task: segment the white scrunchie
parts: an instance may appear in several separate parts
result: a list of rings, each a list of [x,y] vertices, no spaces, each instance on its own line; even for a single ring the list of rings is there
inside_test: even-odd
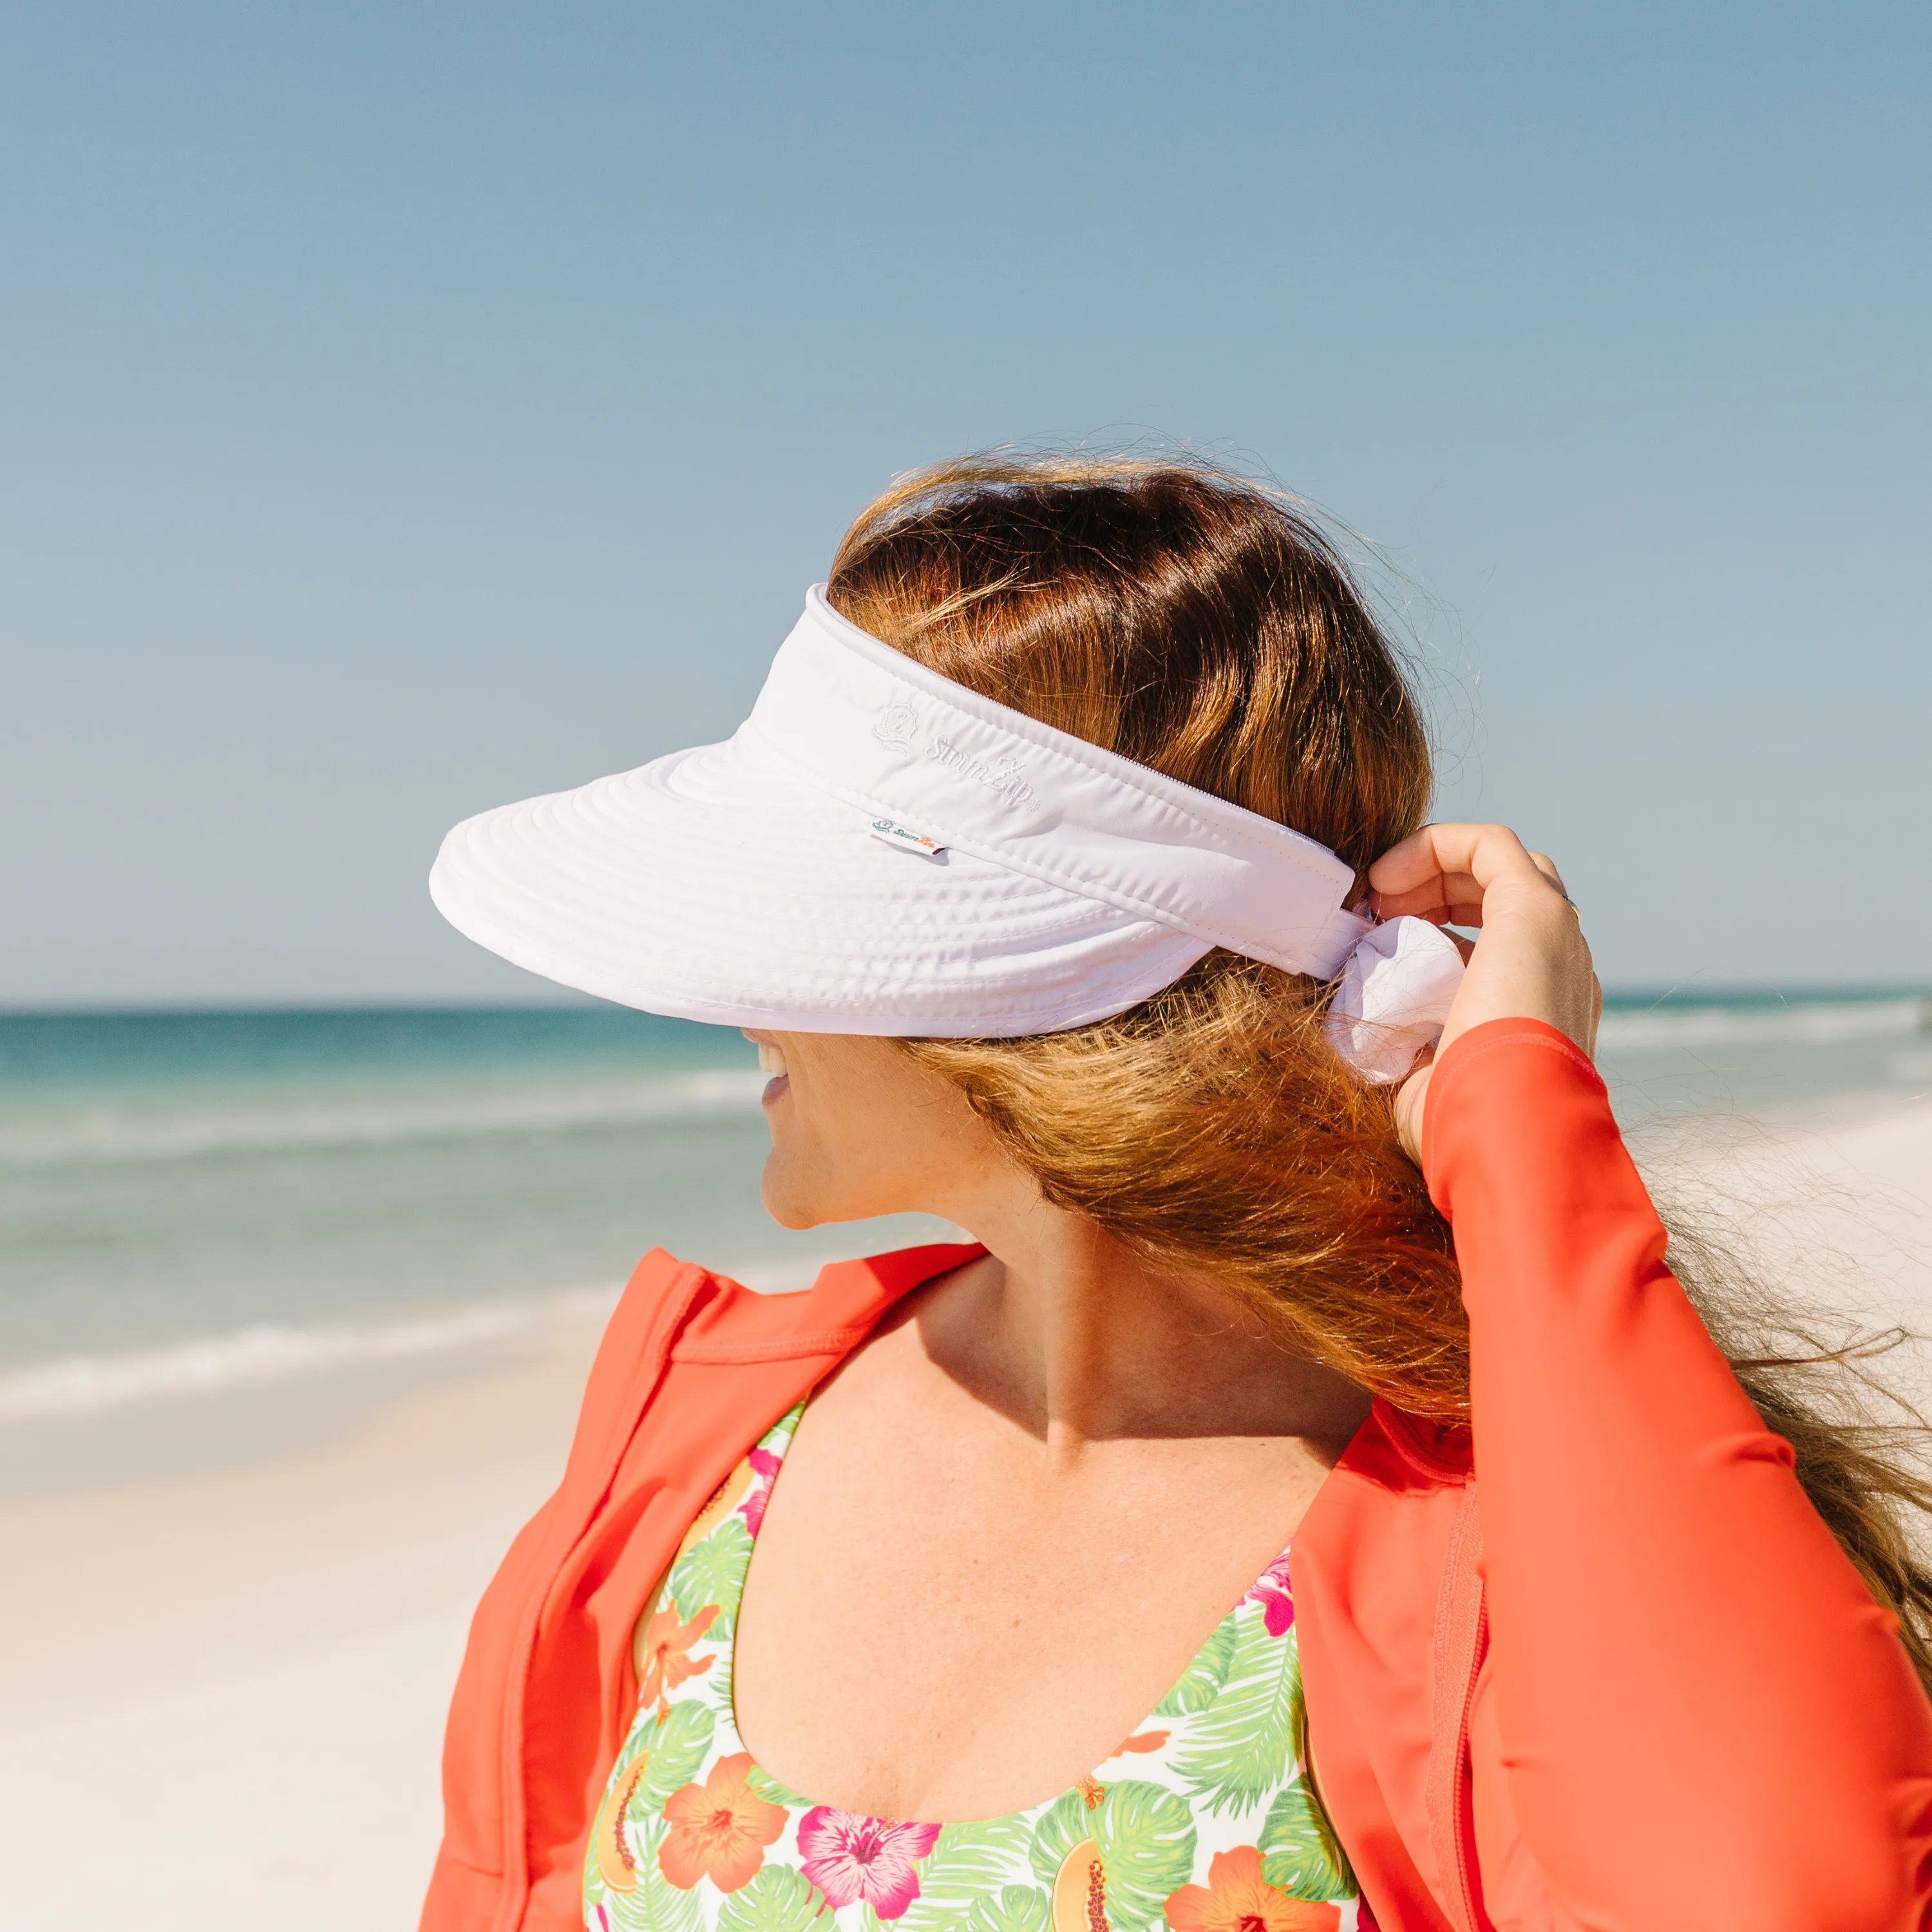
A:
[[[1346,964],[1327,1018],[1328,1036],[1334,1048],[1372,1084],[1388,1084],[1406,1077],[1420,1052],[1439,1039],[1465,969],[1461,953],[1443,930],[1420,919],[1402,916],[1376,926],[1358,942]]]

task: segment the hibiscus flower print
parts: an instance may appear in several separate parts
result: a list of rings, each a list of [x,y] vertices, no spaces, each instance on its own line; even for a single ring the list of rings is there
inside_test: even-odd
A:
[[[718,1606],[709,1604],[699,1610],[688,1623],[682,1622],[673,1606],[660,1610],[649,1619],[636,1640],[634,1654],[639,1675],[639,1706],[664,1701],[668,1691],[711,1666],[716,1653],[694,1660],[688,1655],[691,1648],[704,1635],[718,1614]]]
[[[658,1851],[659,1867],[669,1883],[687,1892],[706,1877],[720,1893],[735,1892],[749,1882],[764,1862],[764,1848],[782,1834],[788,1816],[787,1810],[752,1792],[747,1780],[753,1762],[748,1753],[740,1752],[716,1761],[704,1784],[688,1784],[672,1794],[663,1806],[669,1831]]]
[[[1337,1932],[1341,1916],[1336,1904],[1291,1899],[1264,1880],[1259,1848],[1248,1845],[1214,1855],[1210,1862],[1208,1886],[1188,1885],[1172,1893],[1166,1901],[1165,1917],[1173,1932]]]
[[[1289,1557],[1285,1551],[1248,1592],[1243,1600],[1256,1602],[1263,1606],[1265,1628],[1270,1636],[1280,1637],[1286,1634],[1294,1622],[1294,1612],[1288,1576]]]
[[[920,1894],[916,1862],[931,1851],[940,1832],[938,1825],[890,1821],[817,1805],[800,1820],[796,1838],[802,1869],[835,1910],[863,1900],[881,1921],[898,1919]]]
[[[750,1534],[755,1538],[759,1532],[776,1477],[781,1464],[782,1456],[761,1447],[752,1449],[746,1459],[754,1478],[748,1492],[736,1512],[743,1517]]]

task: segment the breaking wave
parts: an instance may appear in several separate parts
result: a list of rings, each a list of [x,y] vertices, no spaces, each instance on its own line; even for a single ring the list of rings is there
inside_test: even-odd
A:
[[[1864,1040],[1908,1038],[1932,1029],[1932,1002],[1915,997],[1895,1000],[1757,1006],[1690,1005],[1605,1012],[1598,1034],[1599,1047],[1624,1050],[1664,1049],[1716,1046],[1828,1046]]]
[[[754,1069],[715,1068],[653,1076],[629,1084],[566,1086],[464,1094],[442,1092],[380,1094],[365,1088],[352,1099],[308,1094],[241,1102],[178,1102],[162,1108],[120,1102],[0,1119],[0,1167],[38,1166],[67,1162],[167,1160],[211,1154],[269,1153],[623,1126],[756,1112],[765,1077]]]

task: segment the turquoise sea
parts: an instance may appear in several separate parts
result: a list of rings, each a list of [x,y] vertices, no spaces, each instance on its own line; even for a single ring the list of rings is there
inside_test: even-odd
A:
[[[658,1244],[765,1286],[803,1281],[820,1258],[942,1235],[942,1224],[916,1219],[789,1235],[765,1219],[756,1192],[766,1142],[753,1051],[736,1034],[604,1006],[500,1010],[0,1015],[0,1417],[64,1412],[296,1371],[304,1360],[431,1349],[509,1326],[573,1290],[608,1297],[643,1250]],[[1850,1094],[1904,1096],[1932,1089],[1932,999],[1904,992],[1621,994],[1608,1004],[1600,1055],[1624,1120],[1798,1107]]]

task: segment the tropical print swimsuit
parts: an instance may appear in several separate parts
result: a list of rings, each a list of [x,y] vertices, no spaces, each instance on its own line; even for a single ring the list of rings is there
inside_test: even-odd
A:
[[[1147,1722],[1104,1764],[1060,1797],[1006,1816],[943,1824],[869,1817],[824,1805],[784,1787],[755,1764],[737,1732],[730,1688],[735,1616],[766,1502],[804,1404],[772,1429],[711,1499],[686,1536],[658,1597],[636,1629],[640,1706],[595,1821],[584,1864],[584,1910],[587,1932],[1352,1932],[1360,1924],[1352,1877],[1305,1780],[1300,1670],[1286,1552],[1229,1612]]]

